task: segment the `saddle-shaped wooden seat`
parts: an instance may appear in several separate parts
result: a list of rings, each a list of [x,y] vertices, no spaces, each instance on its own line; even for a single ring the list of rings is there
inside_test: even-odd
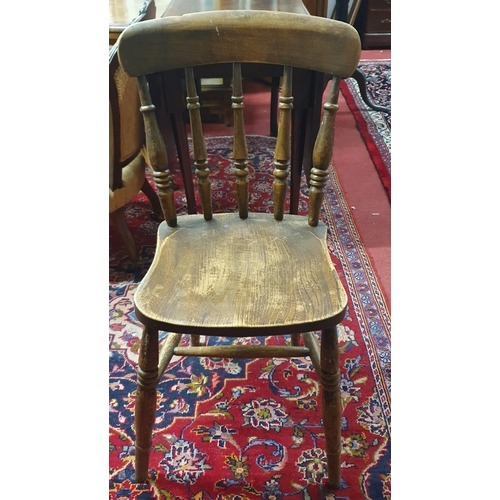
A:
[[[316,228],[304,224],[304,217],[291,215],[282,221],[275,221],[272,214],[250,213],[247,219],[241,221],[237,214],[215,214],[209,223],[200,215],[184,216],[181,223],[174,228],[164,225],[160,228],[156,257],[147,275],[140,285],[135,297],[138,318],[144,321],[157,321],[163,329],[176,331],[180,325],[186,333],[205,334],[205,328],[228,330],[217,335],[236,336],[241,335],[240,329],[245,328],[252,334],[295,333],[306,328],[312,330],[319,328],[325,319],[338,318],[343,314],[347,298],[326,249],[326,226],[321,223]]]

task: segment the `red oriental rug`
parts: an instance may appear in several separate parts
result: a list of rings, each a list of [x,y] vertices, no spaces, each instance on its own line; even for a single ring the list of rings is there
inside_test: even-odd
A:
[[[364,140],[390,200],[391,196],[391,114],[373,110],[367,106],[361,96],[357,82],[351,78],[341,81],[341,90],[344,97],[355,118],[357,125]],[[390,109],[391,103],[391,60],[364,60],[359,63],[358,67],[365,77],[367,93],[373,103]]]
[[[244,360],[197,358],[174,358],[159,385],[149,482],[138,484],[133,479],[135,374],[141,329],[133,311],[133,296],[138,282],[146,271],[154,254],[157,223],[152,219],[149,202],[139,194],[127,208],[127,216],[141,255],[141,264],[134,266],[126,256],[114,229],[110,226],[110,331],[109,490],[111,499],[236,500],[319,499],[319,485],[325,477],[324,435],[322,431],[318,379],[308,358]],[[382,293],[334,172],[331,168],[321,217],[328,228],[328,246],[335,266],[349,295],[348,314],[339,329],[341,353],[341,389],[344,408],[342,431],[342,486],[333,500],[390,499],[390,318]],[[248,140],[250,158],[251,206],[254,211],[269,211],[271,206],[263,201],[272,184],[274,138],[251,136]],[[237,207],[230,163],[222,158],[231,150],[232,138],[208,138],[207,145],[211,160],[215,211],[233,211]],[[237,342],[277,344],[284,340],[273,337],[241,339]],[[176,194],[179,212],[185,211],[185,199],[180,189]],[[307,189],[303,183],[300,208],[304,212]]]

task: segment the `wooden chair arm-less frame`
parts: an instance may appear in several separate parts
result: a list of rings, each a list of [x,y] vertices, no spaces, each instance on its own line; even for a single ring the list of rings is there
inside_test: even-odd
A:
[[[158,382],[173,356],[260,357],[310,356],[321,383],[323,420],[329,480],[323,486],[323,496],[340,486],[341,414],[339,355],[336,327],[345,316],[347,296],[331,260],[326,244],[326,226],[320,221],[320,211],[333,149],[334,127],[340,79],[351,76],[359,61],[360,41],[356,30],[347,24],[328,19],[282,12],[242,11],[214,11],[147,21],[127,29],[120,39],[119,57],[123,68],[130,76],[137,77],[149,159],[153,168],[165,219],[159,227],[155,258],[134,297],[136,316],[144,325],[137,377],[135,466],[137,481],[147,480]],[[285,68],[279,106],[280,113],[274,163],[273,214],[251,212],[247,195],[251,191],[243,116],[241,65],[246,63],[281,65]],[[233,154],[238,213],[213,213],[210,193],[210,165],[204,141],[193,67],[209,64],[230,64],[233,68],[234,147]],[[177,216],[167,156],[147,82],[157,73],[182,69],[185,79],[193,145],[193,156],[203,214]],[[284,210],[291,153],[291,112],[293,105],[293,68],[300,68],[333,75],[313,153],[309,192],[308,216],[286,214]],[[246,337],[290,334],[290,346],[222,346],[200,345],[200,336]],[[182,334],[191,335],[190,347],[178,347]],[[170,332],[159,349],[158,330]],[[321,342],[313,331],[321,332]]]

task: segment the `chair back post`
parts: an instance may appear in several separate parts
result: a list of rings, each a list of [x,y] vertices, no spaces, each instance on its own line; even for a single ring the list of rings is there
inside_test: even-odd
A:
[[[284,213],[284,205],[286,194],[288,171],[291,155],[291,114],[293,107],[292,84],[292,67],[285,65],[283,75],[282,90],[279,99],[279,108],[280,112],[279,117],[278,133],[276,145],[274,165],[273,200],[274,204],[273,208],[275,220],[279,221],[283,219]]]
[[[197,92],[193,68],[191,67],[185,67],[187,97],[186,98],[189,115],[191,131],[194,163],[198,182],[198,188],[204,217],[207,221],[212,219],[211,187],[209,178],[208,157],[204,137],[200,110],[201,106]]]
[[[237,199],[239,215],[242,220],[248,218],[248,170],[247,165],[248,153],[244,125],[243,107],[244,109],[241,69],[241,63],[233,63],[233,93],[232,97],[233,121],[233,152],[236,181]]]
[[[154,180],[158,190],[158,195],[165,220],[170,227],[175,227],[177,222],[171,174],[168,168],[168,159],[165,145],[159,129],[155,114],[156,109],[152,102],[147,78],[143,75],[137,77],[137,82],[140,101],[141,105],[140,110],[143,116],[146,138],[146,146],[150,165],[154,172]]]
[[[323,116],[319,131],[317,135],[313,151],[312,167],[310,174],[310,180],[308,222],[309,225],[314,227],[318,225],[321,207],[324,196],[324,189],[328,175],[328,169],[333,155],[334,133],[334,127],[335,119],[338,108],[338,101],[340,78],[335,76],[331,80],[331,85],[327,99],[323,106],[324,110]]]

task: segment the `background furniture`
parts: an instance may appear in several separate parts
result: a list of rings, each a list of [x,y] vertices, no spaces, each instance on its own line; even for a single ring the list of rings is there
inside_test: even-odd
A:
[[[327,7],[327,0],[302,0],[308,12],[312,15],[322,17],[326,17]]]
[[[363,0],[354,25],[361,35],[362,44],[364,49],[386,49],[391,47],[391,0]]]
[[[391,47],[391,0],[328,0],[325,13],[321,12],[315,15],[323,15],[330,18],[343,20],[354,26],[358,31],[361,37],[363,49],[372,49],[377,48],[386,49]]]
[[[358,13],[362,0],[328,0],[328,6],[327,17],[332,19],[341,20],[350,24],[353,25]]]
[[[358,16],[364,0],[331,0],[329,3],[329,9],[331,12],[331,18],[345,22],[356,27]],[[361,96],[366,104],[373,110],[388,113],[391,111],[387,108],[374,104],[368,95],[366,85],[365,77],[358,67],[351,76],[358,84]],[[379,1],[385,1],[387,0],[376,0]],[[390,0],[387,1],[390,5]]]
[[[147,481],[152,432],[155,417],[157,384],[173,356],[250,357],[285,357],[310,356],[321,382],[323,421],[329,474],[322,496],[340,487],[341,415],[339,353],[336,325],[343,319],[347,305],[347,297],[333,266],[326,244],[326,227],[319,219],[327,173],[332,155],[334,127],[340,80],[351,75],[359,61],[360,41],[357,32],[348,24],[312,16],[298,16],[292,13],[252,11],[214,11],[160,19],[146,25],[139,23],[126,30],[120,42],[120,61],[127,73],[138,78],[149,156],[152,160],[165,218],[159,229],[157,250],[152,264],[134,296],[136,316],[144,325],[139,360],[135,414],[136,441],[135,446],[136,480]],[[233,64],[234,160],[238,198],[238,214],[212,214],[209,173],[193,66],[209,62],[219,65],[228,61],[255,62],[262,64],[285,64],[280,102],[279,128],[275,154],[273,214],[249,212],[248,161],[243,119],[242,64]],[[184,67],[195,163],[203,214],[176,217],[170,172],[165,161],[166,154],[149,89],[154,74]],[[283,215],[291,153],[292,66],[323,74],[333,72],[332,83],[314,150],[308,216]],[[291,345],[277,346],[228,345],[222,346],[200,345],[200,334],[216,340],[221,336],[240,337],[292,334]],[[182,334],[190,335],[191,347],[178,347]],[[159,329],[169,332],[159,352]],[[313,330],[323,330],[319,344]]]
[[[156,193],[148,181],[145,174],[145,159],[142,151],[145,145],[145,139],[143,121],[139,111],[140,106],[136,79],[130,77],[124,73],[119,64],[116,44],[109,49],[109,213],[118,232],[132,261],[137,261],[138,255],[134,240],[128,228],[125,215],[125,207],[128,202],[141,191],[147,196],[157,217],[161,217],[161,208]],[[152,4],[148,1],[143,13],[134,19],[146,19],[150,15],[154,15],[154,10],[150,8]],[[112,38],[110,29],[110,39]]]
[[[109,44],[113,45],[126,27],[144,19],[154,19],[156,15],[156,5],[155,0],[109,0],[108,4],[109,8]],[[159,0],[158,3],[164,2],[166,0]]]

